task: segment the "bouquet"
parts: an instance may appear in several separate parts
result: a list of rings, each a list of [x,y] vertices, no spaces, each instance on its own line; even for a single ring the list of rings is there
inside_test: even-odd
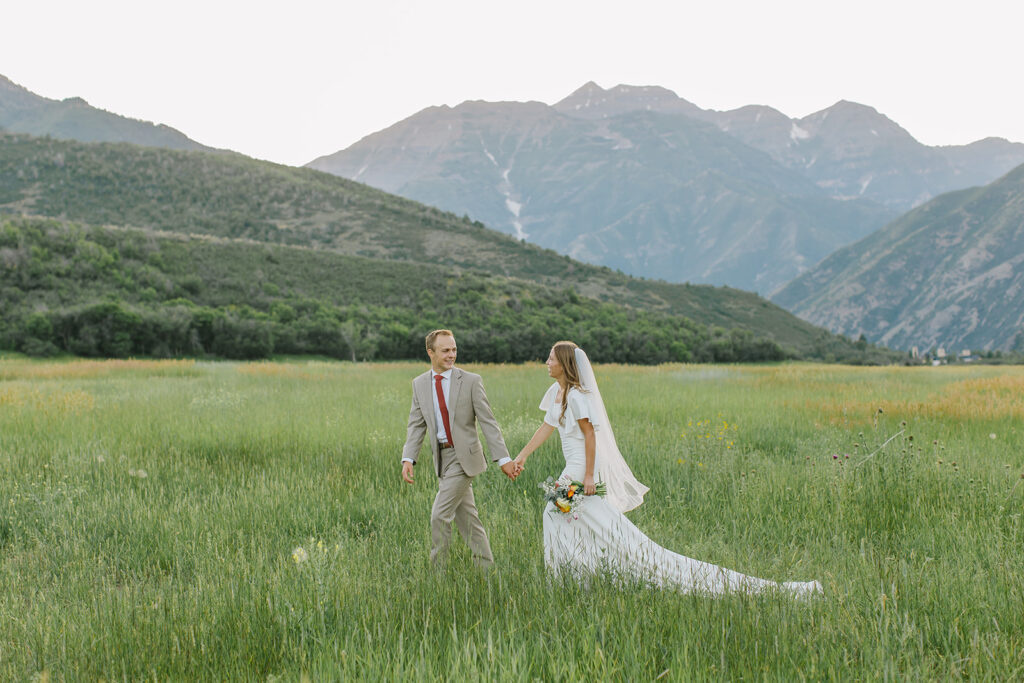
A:
[[[576,509],[584,498],[583,490],[584,486],[582,482],[564,476],[556,480],[550,477],[537,485],[544,491],[545,501],[551,501],[560,512],[568,514]],[[596,482],[596,495],[604,496],[606,492],[605,484],[601,482]]]

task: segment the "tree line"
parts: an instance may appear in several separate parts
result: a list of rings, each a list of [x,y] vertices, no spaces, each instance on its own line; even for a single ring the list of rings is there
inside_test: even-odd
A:
[[[49,219],[19,218],[0,222],[0,298],[6,311],[0,324],[0,348],[41,356],[63,353],[94,357],[176,356],[257,359],[283,354],[310,354],[350,360],[389,360],[422,358],[424,334],[439,326],[458,330],[463,356],[478,362],[518,362],[545,358],[553,341],[565,338],[581,343],[596,361],[646,364],[668,362],[745,362],[779,360],[795,356],[773,341],[743,330],[703,326],[681,316],[643,311],[579,296],[575,291],[476,273],[451,273],[442,267],[367,259],[314,250],[164,235],[143,231],[82,226]]]

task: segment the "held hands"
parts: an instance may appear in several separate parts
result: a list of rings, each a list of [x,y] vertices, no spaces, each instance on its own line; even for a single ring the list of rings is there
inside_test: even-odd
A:
[[[517,461],[511,461],[501,466],[503,472],[510,480],[514,481],[521,472],[523,468]],[[407,484],[414,484],[413,463],[407,461],[403,461],[401,474],[402,478]]]
[[[502,466],[503,472],[513,481],[521,474],[525,467],[526,456],[521,452],[518,457]]]
[[[501,469],[508,478],[513,481],[517,478],[522,468],[517,466],[516,461],[512,460],[501,466]]]

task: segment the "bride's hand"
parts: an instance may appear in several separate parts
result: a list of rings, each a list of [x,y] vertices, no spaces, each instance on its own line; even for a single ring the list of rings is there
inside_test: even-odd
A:
[[[596,486],[593,475],[586,475],[584,478],[584,494],[588,496],[596,494]]]
[[[516,457],[514,461],[517,467],[520,471],[525,468],[525,464],[526,462],[527,456],[521,454]]]

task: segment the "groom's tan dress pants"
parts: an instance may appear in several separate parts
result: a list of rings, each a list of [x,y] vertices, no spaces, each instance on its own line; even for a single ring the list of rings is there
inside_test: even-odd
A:
[[[453,521],[472,552],[474,561],[480,566],[485,567],[493,564],[493,558],[486,533],[479,518],[471,486],[473,479],[465,474],[455,455],[455,450],[450,448],[440,451],[441,471],[438,492],[434,502],[431,514],[431,532],[432,546],[430,556],[434,565],[442,565],[446,562],[452,534],[451,526]]]

